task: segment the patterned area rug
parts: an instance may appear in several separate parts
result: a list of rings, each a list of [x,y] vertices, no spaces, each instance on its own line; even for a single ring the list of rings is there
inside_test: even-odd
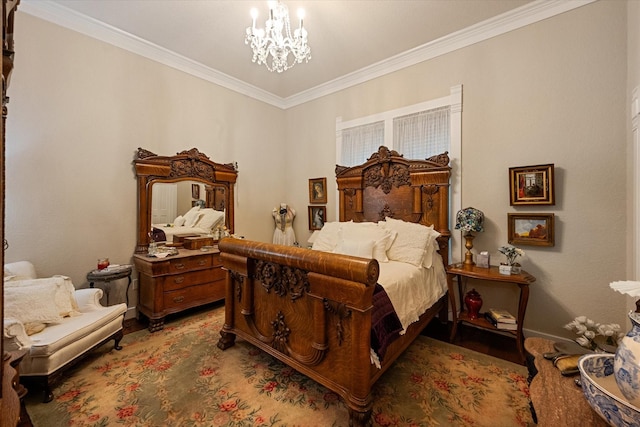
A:
[[[40,403],[40,394],[26,397],[27,409],[35,427],[69,426],[348,426],[348,410],[337,395],[241,340],[228,350],[222,352],[216,346],[224,319],[224,307],[219,307],[210,311],[193,314],[165,324],[165,330],[151,334],[145,329],[125,336],[122,351],[112,351],[112,343],[102,346],[74,368],[54,391],[55,399],[48,404]],[[522,426],[533,425],[530,412],[525,367],[424,337],[420,337],[374,386],[373,423],[379,426]]]

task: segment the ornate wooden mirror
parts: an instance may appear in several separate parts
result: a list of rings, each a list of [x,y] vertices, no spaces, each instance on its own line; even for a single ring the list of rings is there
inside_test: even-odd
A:
[[[149,235],[155,223],[171,223],[185,208],[185,199],[190,207],[197,202],[203,207],[225,212],[225,225],[232,234],[234,230],[234,187],[237,177],[237,167],[233,164],[222,164],[214,162],[195,148],[178,153],[174,156],[160,156],[139,147],[134,160],[138,186],[138,224],[136,254],[146,252],[151,239]],[[164,198],[173,198],[169,204],[176,207],[176,212],[165,212],[154,200],[158,201]],[[175,184],[172,191],[166,191],[166,184]]]

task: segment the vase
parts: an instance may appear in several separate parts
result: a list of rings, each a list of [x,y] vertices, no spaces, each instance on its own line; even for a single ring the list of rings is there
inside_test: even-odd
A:
[[[640,406],[640,313],[636,312],[630,312],[629,315],[632,325],[632,329],[625,335],[619,343],[614,358],[614,374],[617,385],[624,396],[631,403],[636,406]]]
[[[511,270],[510,274],[520,274],[521,272],[521,266],[519,263],[515,263],[511,265]]]
[[[479,313],[482,306],[483,302],[481,295],[474,289],[466,293],[464,300],[465,304],[467,308],[468,316],[471,319],[476,319],[479,317]]]

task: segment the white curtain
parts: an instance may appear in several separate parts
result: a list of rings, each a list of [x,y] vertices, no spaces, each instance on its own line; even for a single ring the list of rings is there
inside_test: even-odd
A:
[[[441,108],[435,109],[412,114],[393,119],[393,133],[394,149],[409,159],[425,159],[434,155],[449,151],[450,139],[449,106]]]
[[[369,156],[376,152],[381,145],[384,145],[384,121],[381,121],[342,130],[342,139],[341,162],[341,166],[354,166],[365,162]]]

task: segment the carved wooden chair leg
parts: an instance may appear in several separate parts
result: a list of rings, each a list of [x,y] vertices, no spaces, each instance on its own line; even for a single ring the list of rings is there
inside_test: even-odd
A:
[[[122,347],[120,344],[120,340],[121,341],[124,335],[123,330],[119,330],[114,336],[114,349],[119,351],[120,349],[121,351]]]

